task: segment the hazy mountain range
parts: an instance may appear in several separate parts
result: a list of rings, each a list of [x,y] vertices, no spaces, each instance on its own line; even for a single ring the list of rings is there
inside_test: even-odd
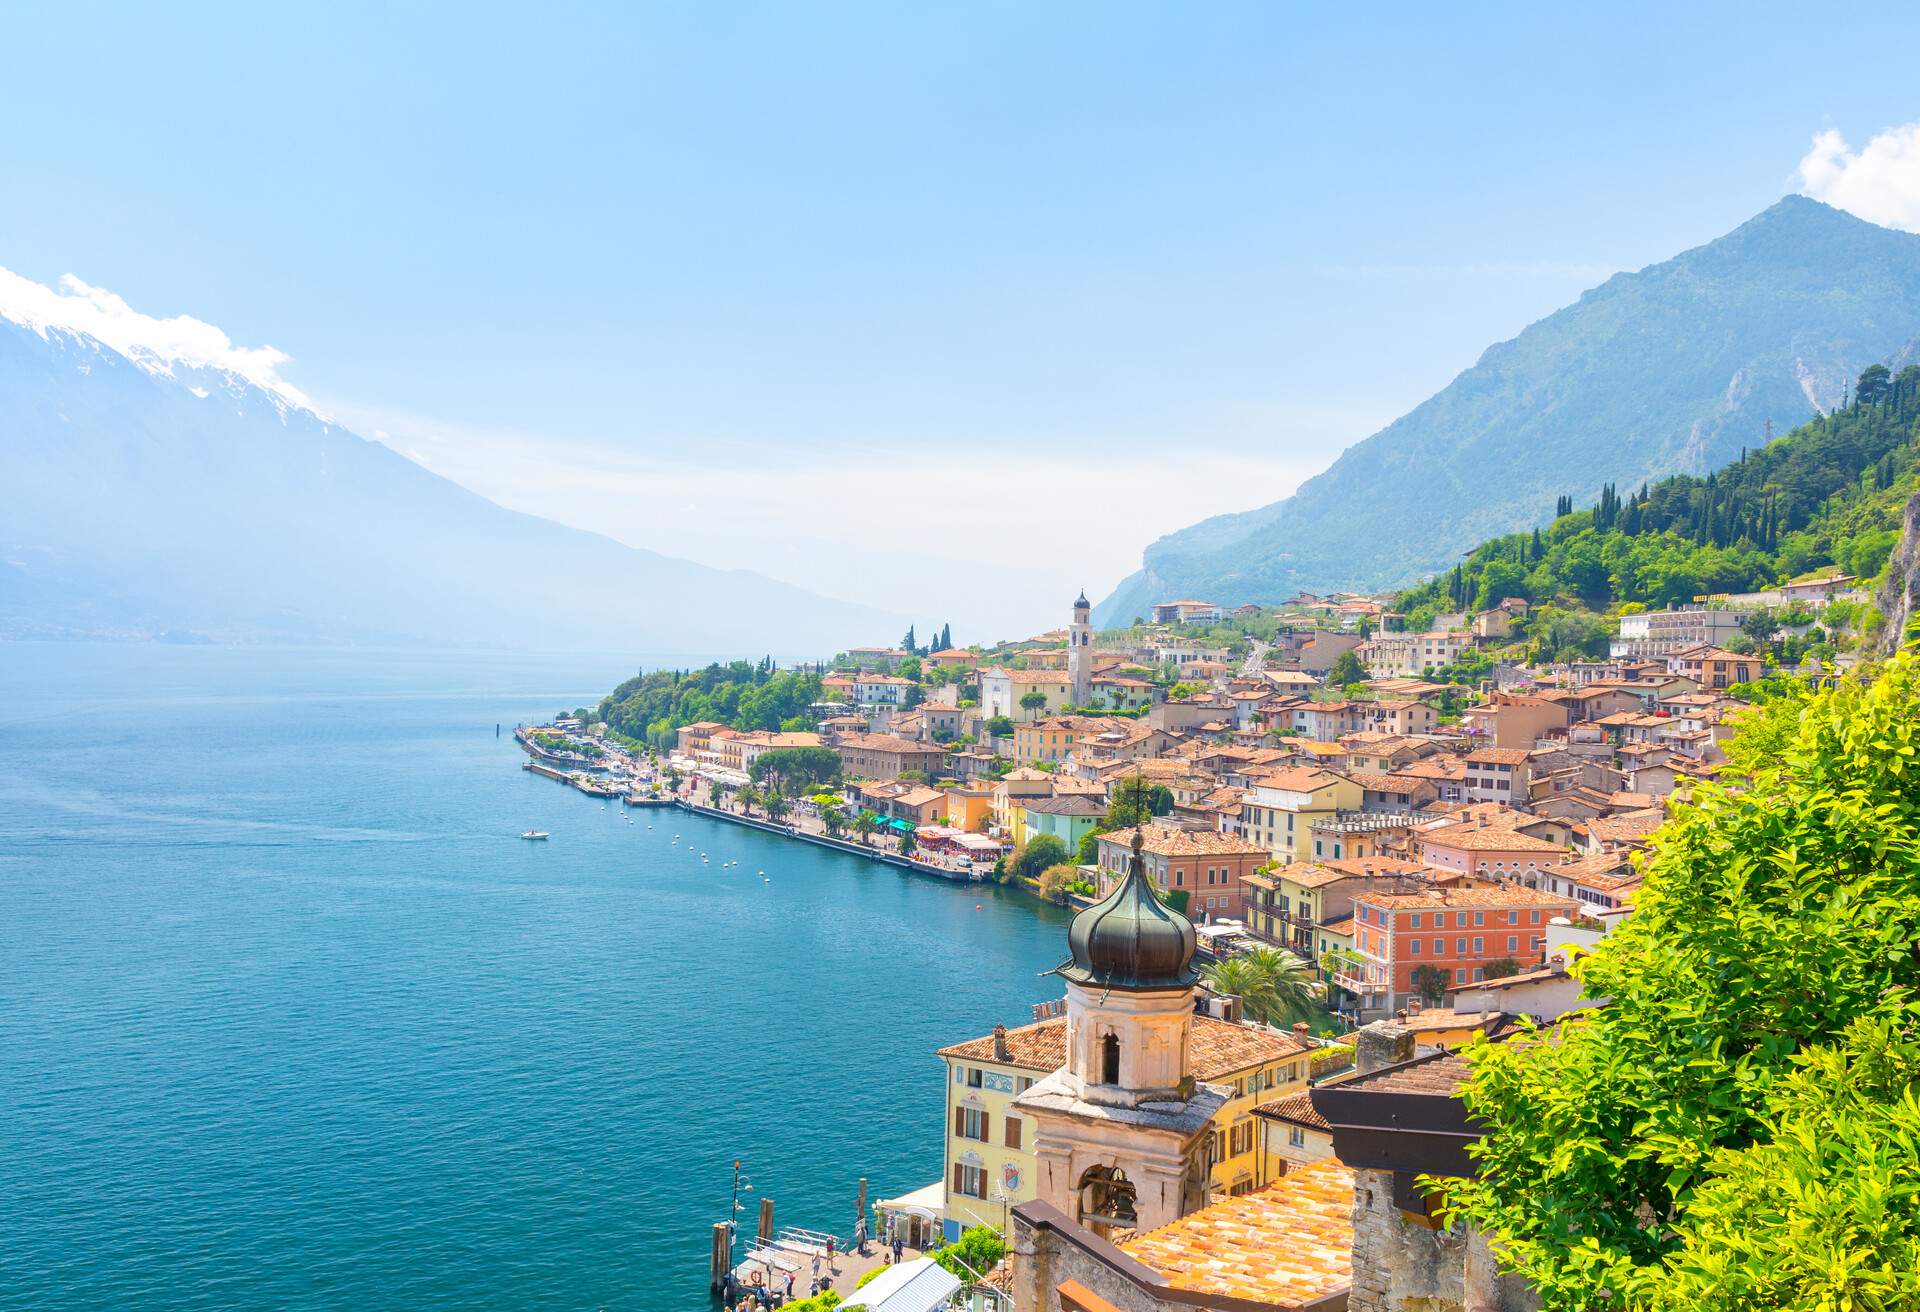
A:
[[[1191,596],[1226,604],[1280,601],[1300,590],[1394,587],[1445,567],[1483,539],[1547,521],[1562,493],[1586,505],[1609,480],[1628,487],[1671,473],[1705,473],[1764,441],[1768,419],[1779,433],[1844,400],[1847,387],[1867,363],[1910,363],[1920,342],[1920,237],[1879,227],[1805,197],[1787,197],[1726,236],[1641,271],[1617,275],[1509,341],[1494,346],[1446,388],[1385,429],[1350,448],[1291,496],[1252,511],[1213,518],[1160,539],[1145,551],[1143,566],[1097,608],[1096,620],[1121,623],[1158,601]]]
[[[85,332],[0,319],[0,637],[467,644],[535,650],[590,650],[810,657],[900,636],[906,618],[822,597],[753,573],[708,568],[502,508],[232,372],[113,349]]]

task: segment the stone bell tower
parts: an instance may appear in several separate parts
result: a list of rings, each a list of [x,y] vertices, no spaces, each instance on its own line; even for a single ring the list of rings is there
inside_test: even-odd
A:
[[[1076,915],[1068,931],[1072,960],[1058,969],[1067,987],[1067,1064],[1017,1098],[1014,1108],[1034,1121],[1038,1197],[1096,1232],[1153,1229],[1199,1208],[1207,1202],[1208,1127],[1226,1097],[1224,1090],[1197,1084],[1187,1074],[1197,972],[1193,969],[1194,926],[1157,899],[1144,871],[1138,832],[1127,875],[1107,897]]]
[[[1092,663],[1092,631],[1089,602],[1082,589],[1074,604],[1072,622],[1069,627],[1067,661],[1071,687],[1070,700],[1075,708],[1086,709],[1091,695]]]

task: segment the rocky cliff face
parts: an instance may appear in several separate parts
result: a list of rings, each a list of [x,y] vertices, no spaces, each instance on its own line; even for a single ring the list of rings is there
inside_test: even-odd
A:
[[[1888,575],[1876,600],[1885,621],[1882,640],[1882,649],[1889,655],[1900,646],[1911,624],[1916,623],[1916,603],[1920,601],[1920,492],[1908,500],[1904,511],[1902,537],[1891,560]]]

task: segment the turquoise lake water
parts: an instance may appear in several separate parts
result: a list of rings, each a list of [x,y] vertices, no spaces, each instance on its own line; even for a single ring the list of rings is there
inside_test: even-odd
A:
[[[0,643],[0,1308],[704,1308],[707,1228],[724,1215],[736,1155],[783,1222],[850,1231],[858,1176],[878,1198],[937,1181],[941,1170],[943,1083],[935,1047],[1028,1018],[1028,1005],[1059,992],[1037,975],[1064,957],[1065,915],[1020,895],[942,882],[678,812],[635,815],[524,772],[506,727],[594,699],[632,668],[622,660]],[[553,832],[546,845],[516,839],[531,826]]]

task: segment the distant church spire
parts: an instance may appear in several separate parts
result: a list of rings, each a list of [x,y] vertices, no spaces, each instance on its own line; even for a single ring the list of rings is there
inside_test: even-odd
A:
[[[1070,700],[1075,707],[1083,709],[1088,706],[1091,695],[1092,628],[1090,614],[1090,605],[1082,588],[1074,604],[1068,634],[1068,671],[1071,685]]]

